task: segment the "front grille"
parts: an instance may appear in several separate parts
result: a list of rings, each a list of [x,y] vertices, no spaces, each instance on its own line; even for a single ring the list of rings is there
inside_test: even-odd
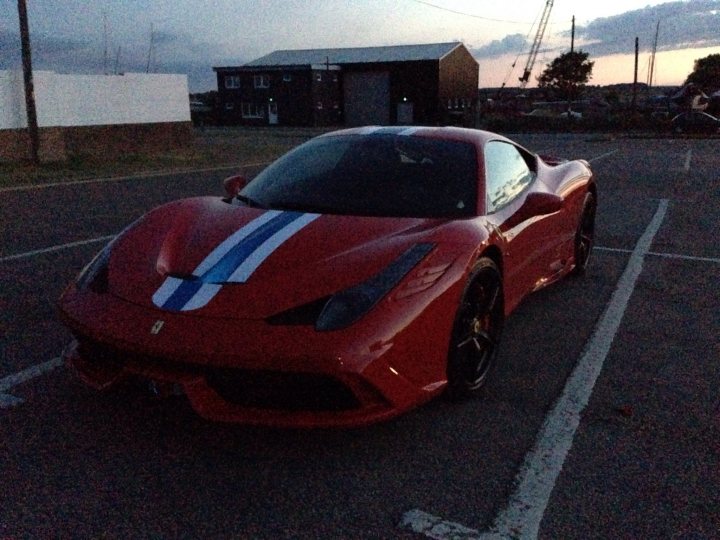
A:
[[[228,402],[245,407],[276,410],[299,411],[345,411],[359,408],[360,404],[354,394],[343,384],[333,377],[320,374],[280,372],[257,370],[223,369],[213,369],[207,373],[206,379],[210,387]]]
[[[248,370],[232,368],[217,368],[197,365],[123,351],[85,338],[79,338],[80,355],[86,360],[95,364],[123,368],[142,376],[175,379],[203,376],[210,387],[223,399],[237,406],[270,410],[305,411],[345,411],[360,408],[360,402],[349,388],[334,377],[321,374],[282,372],[263,370]]]
[[[191,364],[167,360],[163,358],[134,353],[122,350],[85,338],[78,339],[80,355],[89,362],[121,368],[126,368],[135,373],[149,375],[156,373],[160,373],[169,377],[200,376],[204,375],[204,367]]]

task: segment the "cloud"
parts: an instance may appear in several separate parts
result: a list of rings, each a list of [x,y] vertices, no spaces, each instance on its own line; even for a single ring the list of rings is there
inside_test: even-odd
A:
[[[577,28],[576,33],[579,41],[584,41],[580,48],[594,55],[605,55],[619,53],[632,53],[634,49],[634,38],[638,36],[641,49],[645,51],[652,49],[657,22],[660,22],[658,50],[672,50],[705,46],[712,46],[720,44],[720,0],[694,0],[689,2],[678,1],[647,7],[610,17],[595,19],[585,26]]]
[[[97,50],[97,46],[90,41],[71,38],[56,37],[41,33],[33,33],[31,37],[31,52],[34,69],[47,69],[68,72],[78,70],[86,72],[101,68],[102,50]],[[19,33],[0,29],[0,69],[16,68],[21,65],[21,47]]]
[[[100,41],[59,38],[36,32],[31,37],[33,69],[38,70],[48,70],[63,73],[79,73],[96,74],[117,72],[145,72],[148,68],[148,58],[150,51],[149,35],[146,43],[130,42],[129,47],[109,42],[106,58],[104,43]],[[203,91],[216,88],[216,79],[211,66],[243,63],[236,60],[213,58],[221,48],[201,41],[195,41],[188,34],[156,31],[153,35],[153,51],[149,68],[151,72],[187,74],[190,91]],[[18,33],[0,28],[0,69],[16,69],[21,67],[20,37]]]
[[[511,34],[500,40],[494,40],[488,44],[483,46],[473,48],[471,51],[475,57],[481,58],[494,57],[509,53],[518,54],[526,50],[528,46],[526,38],[521,34]]]

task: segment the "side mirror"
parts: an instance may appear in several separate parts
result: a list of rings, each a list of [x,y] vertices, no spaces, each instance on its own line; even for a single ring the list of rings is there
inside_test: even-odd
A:
[[[527,196],[524,202],[520,207],[504,224],[504,229],[508,229],[516,226],[523,222],[535,217],[547,215],[560,211],[564,205],[564,201],[562,197],[550,193],[534,192],[530,192]]]
[[[231,199],[238,195],[239,191],[249,182],[244,176],[240,175],[235,175],[227,178],[223,181],[223,185],[227,198]]]
[[[520,210],[521,213],[526,213],[528,217],[547,215],[560,211],[564,205],[564,198],[551,193],[531,192],[527,196],[525,201]]]

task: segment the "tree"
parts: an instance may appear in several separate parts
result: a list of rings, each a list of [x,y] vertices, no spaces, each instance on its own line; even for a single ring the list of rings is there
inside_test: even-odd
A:
[[[589,54],[581,51],[571,51],[563,54],[553,60],[538,78],[539,87],[555,89],[561,99],[575,100],[581,94],[586,84],[590,80],[594,63],[588,60]]]
[[[687,77],[685,84],[693,83],[705,90],[710,91],[715,90],[720,88],[720,54],[712,54],[708,56],[694,61],[694,70]]]

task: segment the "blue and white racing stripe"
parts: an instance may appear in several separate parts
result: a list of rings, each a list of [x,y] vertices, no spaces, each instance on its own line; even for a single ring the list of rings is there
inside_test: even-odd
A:
[[[304,227],[321,216],[316,214],[270,210],[246,224],[218,245],[194,270],[190,280],[168,276],[152,297],[153,303],[160,308],[171,311],[188,311],[204,307],[219,291],[224,283],[245,283],[258,267],[281,245]]]

